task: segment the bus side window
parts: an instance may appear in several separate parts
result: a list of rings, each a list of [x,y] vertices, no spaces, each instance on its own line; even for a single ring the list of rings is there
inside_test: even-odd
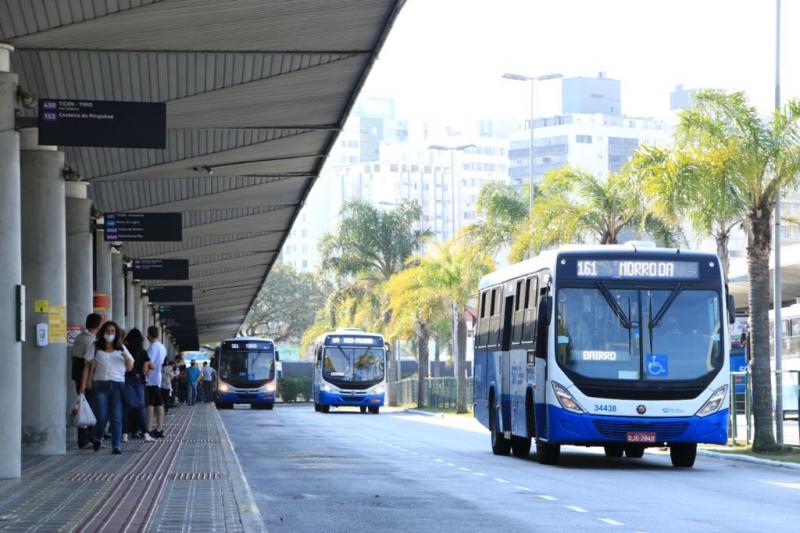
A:
[[[496,347],[499,341],[500,318],[499,303],[497,300],[497,288],[493,288],[491,292],[491,299],[489,328],[487,346]]]
[[[318,347],[316,355],[316,363],[319,367],[322,360],[322,346]]]
[[[476,341],[476,347],[485,347],[487,343],[487,337],[486,333],[489,319],[486,315],[486,299],[487,291],[482,291],[480,298],[480,307],[477,330]]]
[[[538,300],[539,285],[538,280],[538,276],[534,275],[526,280],[530,288],[526,302],[524,313],[523,343],[531,343],[535,342],[536,332],[536,308]]]
[[[523,280],[518,280],[516,284],[513,319],[513,325],[511,343],[514,344],[518,344],[521,342],[523,325],[524,305],[523,307],[522,302],[524,295]]]

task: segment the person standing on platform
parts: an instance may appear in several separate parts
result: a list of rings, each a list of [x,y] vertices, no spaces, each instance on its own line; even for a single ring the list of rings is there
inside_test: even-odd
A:
[[[213,402],[213,387],[215,370],[207,362],[203,362],[202,375],[202,383],[204,391],[204,401],[208,403]]]
[[[76,392],[80,393],[85,362],[84,358],[88,349],[94,342],[102,321],[101,315],[92,313],[86,316],[85,326],[80,333],[75,339],[74,343],[70,350],[70,354],[72,359],[72,380],[74,381]],[[79,428],[77,429],[78,439],[78,447],[81,449],[87,449],[91,447],[93,440],[92,435],[93,427]],[[88,402],[92,405],[91,396],[91,388],[88,388],[84,393]]]
[[[198,383],[201,373],[200,369],[197,367],[195,359],[190,361],[190,366],[187,370],[187,405],[194,405],[197,399],[197,389]]]
[[[173,364],[165,360],[161,370],[161,389],[163,405],[165,414],[167,414],[172,401],[171,397],[173,393],[172,387],[173,369]]]
[[[149,343],[148,354],[153,369],[147,375],[146,393],[147,419],[148,430],[153,438],[163,438],[163,432],[164,410],[161,390],[162,372],[161,372],[167,353],[166,349],[158,339],[159,333],[159,329],[155,326],[150,326],[147,331]]]
[[[145,412],[145,392],[146,376],[152,367],[147,353],[144,349],[144,337],[139,329],[134,328],[129,331],[125,337],[124,344],[134,358],[134,367],[132,371],[126,373],[126,401],[131,402],[135,398],[128,398],[128,388],[135,390],[136,401],[135,405],[128,404],[126,409],[125,428],[123,435],[123,443],[129,434],[132,438],[138,436],[148,442],[155,441],[148,433]]]
[[[87,389],[90,376],[93,376],[92,392],[95,415],[97,419],[93,448],[95,452],[101,448],[106,426],[110,415],[112,435],[112,454],[118,455],[122,453],[120,446],[122,433],[123,401],[125,372],[133,369],[134,359],[122,343],[123,331],[114,321],[108,321],[102,325],[98,331],[95,342],[87,348],[80,392],[84,393]]]

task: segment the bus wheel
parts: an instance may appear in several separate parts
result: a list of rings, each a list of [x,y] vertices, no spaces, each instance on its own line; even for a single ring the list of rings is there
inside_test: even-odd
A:
[[[362,414],[367,412],[367,406],[360,406],[360,411]]]
[[[505,438],[498,427],[496,403],[492,398],[489,409],[489,420],[492,452],[496,455],[508,455],[511,448],[511,444],[510,440]]]
[[[275,403],[270,403],[266,405],[266,409],[269,410],[273,410],[274,404]]]
[[[546,465],[557,465],[560,458],[560,444],[552,444],[538,440],[537,439],[536,446],[538,463]]]
[[[605,456],[609,458],[619,458],[623,457],[623,452],[624,454],[625,448],[621,445],[604,445]]]
[[[314,402],[314,408],[315,412],[319,412],[320,410],[320,404],[318,402]]]
[[[329,413],[330,411],[330,405],[320,405],[320,411],[323,413]]]
[[[216,407],[219,409],[231,409],[233,408],[233,404],[231,403],[216,402]]]
[[[379,414],[380,410],[380,406],[369,406],[369,410],[370,414]]]
[[[642,458],[645,450],[644,446],[638,446],[632,445],[625,447],[625,456],[628,458]]]
[[[674,467],[680,467],[691,468],[695,462],[697,449],[697,443],[691,444],[672,444],[670,447],[670,455],[671,461]]]
[[[529,456],[531,447],[531,439],[523,437],[512,436],[511,443],[511,447],[513,456],[519,458],[526,458]]]

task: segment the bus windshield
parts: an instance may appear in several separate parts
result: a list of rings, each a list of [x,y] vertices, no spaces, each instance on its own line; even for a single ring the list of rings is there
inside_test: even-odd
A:
[[[623,289],[607,287],[601,282],[594,287],[574,288],[561,288],[558,293],[556,351],[558,362],[562,367],[587,378],[611,380],[661,381],[698,379],[721,368],[723,361],[723,351],[721,343],[721,305],[719,293],[713,290],[694,290],[677,285],[668,289]]]
[[[222,351],[219,372],[221,379],[235,386],[250,386],[262,384],[273,379],[274,375],[274,353],[270,351],[240,350]]]
[[[330,381],[349,382],[381,382],[384,375],[384,350],[372,347],[358,347],[336,346],[325,348],[324,367],[323,365],[324,377]]]

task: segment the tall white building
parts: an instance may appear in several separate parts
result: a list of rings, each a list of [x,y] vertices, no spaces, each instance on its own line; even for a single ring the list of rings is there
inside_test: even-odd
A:
[[[350,200],[362,200],[383,209],[392,209],[405,200],[414,200],[421,206],[423,214],[419,227],[432,230],[435,239],[442,241],[451,238],[455,232],[475,221],[477,196],[486,181],[508,181],[508,139],[488,136],[455,134],[447,128],[435,128],[422,121],[400,120],[394,117],[394,106],[391,100],[374,100],[366,99],[357,109],[340,136],[331,156],[299,215],[281,252],[281,261],[303,271],[315,270],[321,263],[317,245],[325,233],[334,231],[338,224],[341,207]],[[429,149],[432,144],[447,146],[474,146],[452,153]]]

